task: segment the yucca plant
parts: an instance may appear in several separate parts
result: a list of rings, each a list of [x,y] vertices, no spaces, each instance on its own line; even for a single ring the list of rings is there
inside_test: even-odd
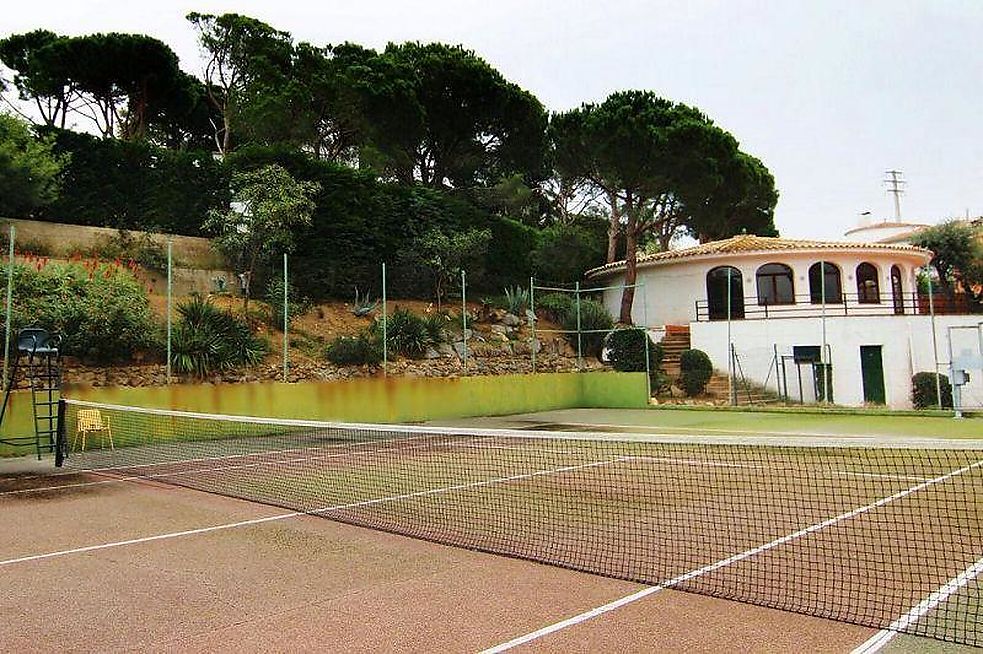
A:
[[[189,300],[178,305],[177,309],[181,319],[172,338],[172,363],[178,372],[203,376],[216,369],[228,369],[243,365],[254,365],[260,362],[270,350],[267,340],[255,336],[247,323],[215,305],[199,294],[195,294]]]
[[[504,289],[507,308],[509,312],[516,316],[520,316],[524,315],[526,310],[529,306],[530,302],[530,296],[529,289],[518,286]]]

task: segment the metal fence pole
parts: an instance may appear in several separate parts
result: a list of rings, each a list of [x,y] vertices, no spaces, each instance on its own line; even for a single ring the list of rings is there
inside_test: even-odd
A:
[[[468,356],[468,346],[467,317],[468,317],[466,301],[466,273],[462,268],[461,275],[462,314],[463,355],[463,366],[464,374],[467,374],[468,366],[467,362]]]
[[[387,317],[387,299],[386,276],[386,264],[384,261],[381,266],[382,270],[382,310],[383,314],[382,321],[382,336],[383,358],[383,376],[387,377],[388,361]]]
[[[577,352],[578,370],[582,370],[583,366],[582,357],[582,344],[581,321],[581,298],[580,283],[578,279],[575,285],[576,299],[576,315],[577,337]]]
[[[14,270],[15,228],[11,223],[9,230],[7,285],[5,315],[5,333],[4,356],[3,379],[4,383],[6,383],[8,371],[12,327],[11,323],[12,319],[13,282]]]
[[[531,338],[530,345],[531,349],[532,373],[536,373],[536,359],[537,355],[536,350],[537,343],[536,332],[535,295],[534,278],[530,276],[530,312],[529,321],[531,332]]]
[[[282,370],[283,382],[286,383],[288,378],[288,369],[289,361],[288,348],[289,310],[289,295],[288,272],[288,255],[284,251],[283,258],[283,355]]]
[[[727,320],[728,364],[728,389],[729,401],[732,406],[737,404],[737,399],[736,386],[734,382],[734,378],[736,373],[734,363],[734,351],[732,337],[732,274],[733,268],[729,266],[727,269]]]
[[[939,365],[934,302],[934,292],[931,277],[931,270],[926,276],[928,285],[929,303],[932,337],[935,380],[937,399],[938,410],[942,410],[941,382],[939,372]]]
[[[166,384],[171,384],[172,370],[172,296],[173,274],[172,270],[173,260],[173,240],[168,238],[167,245],[167,270],[166,329],[167,333],[166,354]]]

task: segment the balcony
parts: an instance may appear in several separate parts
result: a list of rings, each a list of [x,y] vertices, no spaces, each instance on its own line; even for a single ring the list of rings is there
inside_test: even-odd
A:
[[[926,293],[905,293],[897,296],[881,295],[878,302],[872,301],[870,297],[856,294],[842,294],[833,301],[827,301],[825,307],[811,295],[796,295],[794,303],[771,304],[759,303],[757,295],[731,299],[731,320],[756,320],[774,318],[813,318],[822,316],[824,312],[827,317],[853,316],[861,317],[911,315],[929,315],[933,307],[936,315],[965,315],[979,312],[980,308],[964,293],[958,293],[952,296],[937,294],[931,300]],[[696,322],[727,320],[727,298],[711,300],[702,299],[695,302]]]

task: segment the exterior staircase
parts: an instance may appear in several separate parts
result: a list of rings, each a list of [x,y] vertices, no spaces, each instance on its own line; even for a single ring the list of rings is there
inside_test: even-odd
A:
[[[680,358],[683,351],[691,348],[690,331],[689,326],[667,325],[665,335],[660,344],[663,350],[663,357],[662,366],[663,370],[671,379],[676,380],[680,374]],[[738,385],[737,400],[737,405],[758,405],[779,403],[779,397],[773,392],[752,384],[750,390]],[[725,372],[715,370],[706,388],[706,395],[715,398],[729,401],[729,385],[728,378]]]
[[[666,325],[666,335],[660,343],[663,349],[663,356],[662,367],[665,373],[672,379],[678,379],[680,372],[680,354],[691,347],[689,326]]]

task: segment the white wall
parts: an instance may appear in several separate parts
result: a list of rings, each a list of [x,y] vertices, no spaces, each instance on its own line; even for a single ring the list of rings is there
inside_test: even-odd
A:
[[[887,406],[895,408],[911,408],[910,381],[913,373],[934,370],[931,318],[927,316],[882,316],[868,317],[849,316],[826,318],[826,341],[830,346],[835,404],[858,405],[863,403],[860,345],[881,345]],[[792,354],[792,346],[819,345],[823,342],[822,320],[814,318],[786,318],[782,319],[731,321],[731,338],[746,377],[777,391],[777,377],[773,365],[775,344],[779,354]],[[727,322],[690,323],[692,347],[706,352],[718,370],[727,371]],[[983,316],[940,316],[935,319],[940,373],[948,374],[948,327],[958,325],[975,328],[983,320]],[[971,383],[964,388],[964,406],[983,407],[983,370],[971,371]],[[960,330],[954,337],[954,350],[978,349],[978,331]],[[790,362],[786,365],[790,395],[797,397],[798,393],[795,366]],[[808,402],[811,385],[807,368],[803,368],[803,379]]]
[[[756,270],[766,263],[781,263],[792,267],[797,307],[805,313],[818,315],[820,307],[809,304],[809,266],[822,260],[836,265],[840,270],[842,291],[849,296],[857,295],[855,272],[860,263],[869,262],[878,269],[879,289],[885,313],[890,313],[891,294],[890,271],[892,265],[899,265],[902,275],[902,291],[909,303],[915,288],[915,275],[918,267],[926,262],[921,254],[871,250],[812,250],[808,251],[781,251],[726,255],[664,262],[638,268],[638,283],[645,285],[637,290],[632,314],[635,324],[658,325],[684,325],[696,319],[696,301],[706,302],[706,273],[716,266],[729,265],[741,271],[746,305],[750,313],[757,305]],[[620,288],[604,291],[604,305],[616,318],[619,314],[622,292]],[[601,280],[604,286],[619,287],[625,282],[623,272]]]

